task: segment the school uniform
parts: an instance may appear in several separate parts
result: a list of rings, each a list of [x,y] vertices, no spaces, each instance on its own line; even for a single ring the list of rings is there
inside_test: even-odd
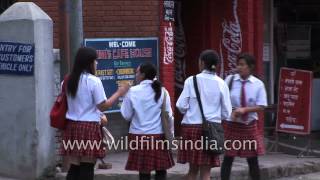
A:
[[[62,133],[62,139],[63,141],[61,147],[61,155],[68,156],[76,157],[99,158],[103,158],[105,154],[104,146],[102,142],[102,133],[100,123],[100,119],[101,113],[97,106],[99,104],[107,100],[103,86],[101,80],[97,77],[91,74],[87,73],[82,73],[80,77],[79,83],[76,95],[74,98],[67,94],[68,111],[67,112],[66,117],[68,121],[66,128]],[[64,147],[68,142],[73,143],[77,141],[78,141],[79,145],[83,140],[85,145],[89,140],[92,143],[96,142],[97,144],[101,144],[100,149],[99,147],[91,148],[87,148],[83,147],[79,148],[75,145],[74,148],[66,148]]]
[[[234,119],[228,118],[224,123],[225,140],[238,140],[242,141],[247,140],[255,140],[257,143],[257,148],[249,150],[249,147],[242,148],[238,150],[233,149],[225,151],[225,155],[233,157],[235,156],[244,157],[253,157],[265,154],[265,149],[263,140],[263,136],[258,130],[258,114],[255,112],[250,112],[238,118]],[[232,105],[234,109],[240,107],[268,106],[267,105],[266,90],[263,82],[251,74],[247,80],[242,80],[239,74],[235,74],[233,79],[232,86],[230,90],[231,100]],[[232,74],[225,79],[227,84],[229,84],[232,78]]]
[[[161,108],[164,98],[164,91],[162,91],[161,95],[157,102],[154,100],[155,93],[151,85],[154,82],[150,80],[143,80],[140,84],[130,88],[130,89],[126,95],[121,106],[121,115],[128,121],[130,121],[129,136],[129,144],[133,141],[139,142],[137,146],[129,150],[128,159],[125,170],[132,170],[142,172],[149,172],[155,170],[165,170],[171,168],[174,164],[171,152],[167,149],[155,148],[156,146],[155,142],[158,140],[165,140],[161,122]],[[166,111],[169,112],[169,116],[173,117],[169,94],[167,93],[165,105]],[[173,128],[173,120],[170,125]]]
[[[221,123],[221,120],[229,118],[231,114],[231,104],[229,94],[229,90],[227,86],[223,80],[214,73],[205,70],[197,75],[197,82],[200,96],[202,103],[204,113],[206,120],[212,122]],[[197,100],[193,81],[193,77],[188,77],[185,81],[183,90],[176,104],[176,106],[179,110],[184,116],[182,122],[181,130],[181,134],[183,141],[187,140],[191,140],[194,142],[201,139],[202,133],[202,118],[200,109]],[[219,155],[210,155],[202,150],[196,150],[188,146],[187,148],[179,149],[177,161],[180,163],[189,163],[197,165],[209,165],[213,167],[221,166],[220,165]]]

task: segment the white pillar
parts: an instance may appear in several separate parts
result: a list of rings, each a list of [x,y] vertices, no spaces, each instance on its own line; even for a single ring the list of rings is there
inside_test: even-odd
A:
[[[53,86],[54,82],[53,63],[53,23],[50,17],[35,4],[30,2],[20,2],[14,4],[3,13],[0,17],[0,42],[8,42],[30,44],[34,44],[34,64],[33,75],[0,74],[0,135],[1,139],[0,144],[0,174],[23,179],[35,179],[41,175],[48,167],[54,165],[55,153],[54,131],[49,124],[49,114],[53,101]],[[0,51],[0,55],[6,52]]]

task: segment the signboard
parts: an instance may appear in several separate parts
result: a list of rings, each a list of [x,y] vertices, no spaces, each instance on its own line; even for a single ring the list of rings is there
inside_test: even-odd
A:
[[[117,90],[119,85],[124,82],[127,82],[134,85],[135,77],[135,70],[140,64],[144,62],[148,62],[152,63],[158,67],[158,38],[119,38],[115,39],[111,38],[106,38],[104,39],[85,39],[85,46],[93,48],[97,50],[98,58],[97,60],[98,62],[96,75],[100,78],[103,84],[107,97],[110,97]],[[122,99],[121,99],[116,103],[106,112],[119,112],[121,105]]]
[[[290,133],[297,134],[304,134],[302,135],[310,134],[311,110],[312,81],[312,72],[294,69],[286,68],[282,68],[280,72],[279,89],[279,99],[277,119],[277,131]]]
[[[14,43],[12,42],[0,42],[0,74],[8,74],[21,75],[25,75],[32,76],[34,73],[34,49],[35,49],[33,44]]]

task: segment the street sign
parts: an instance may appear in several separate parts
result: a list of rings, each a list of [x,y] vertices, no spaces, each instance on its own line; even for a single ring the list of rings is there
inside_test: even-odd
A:
[[[312,81],[313,76],[312,72],[308,71],[301,70],[288,68],[281,68],[280,72],[279,87],[279,92],[278,97],[279,101],[278,105],[277,122],[277,131],[295,134],[300,134],[305,135],[310,134],[311,110]]]
[[[107,97],[110,97],[117,89],[120,84],[124,82],[127,82],[134,85],[135,77],[135,70],[141,63],[145,62],[149,62],[153,64],[158,67],[158,38],[104,38],[102,39],[85,39],[85,46],[94,48],[97,52],[98,56],[98,62],[96,75],[100,78],[103,84],[105,92]],[[119,112],[121,107],[122,97],[118,102],[113,105],[107,112]]]
[[[35,49],[33,44],[29,44],[10,42],[0,42],[0,74],[24,75],[31,76],[34,74],[34,58]]]

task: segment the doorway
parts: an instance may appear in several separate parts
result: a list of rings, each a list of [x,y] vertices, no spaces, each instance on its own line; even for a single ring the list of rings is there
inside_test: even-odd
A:
[[[175,62],[176,60],[175,69],[175,87],[176,101],[182,91],[185,79],[190,76],[199,73],[198,64],[198,58],[200,53],[205,49],[211,48],[212,42],[211,23],[210,23],[213,14],[209,11],[213,1],[211,0],[187,1],[179,0],[175,2],[176,11],[175,32]],[[183,116],[180,114],[178,109],[175,109],[175,132],[178,136],[180,128],[180,124]]]

